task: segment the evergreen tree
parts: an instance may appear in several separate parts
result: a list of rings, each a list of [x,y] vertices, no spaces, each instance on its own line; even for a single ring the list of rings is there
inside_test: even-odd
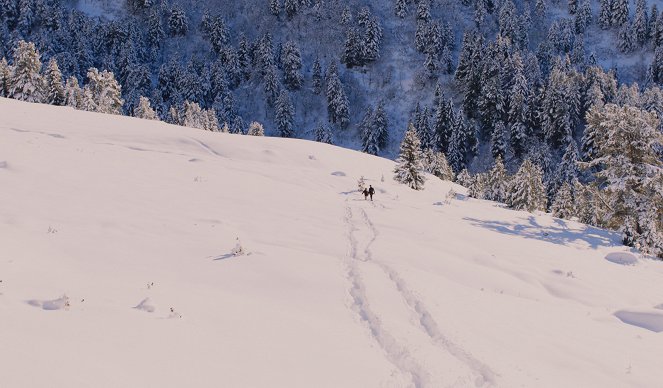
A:
[[[347,68],[352,68],[356,66],[363,66],[363,51],[361,39],[360,34],[357,28],[352,27],[348,29],[344,50],[341,58],[341,62],[345,64]]]
[[[151,106],[150,101],[147,97],[140,96],[139,103],[134,109],[133,113],[134,117],[143,119],[152,120],[158,120],[158,116],[154,110]]]
[[[473,180],[467,169],[463,169],[458,175],[456,179],[456,183],[468,189],[471,185]]]
[[[380,149],[384,149],[388,144],[389,136],[388,123],[389,125],[387,114],[384,107],[384,102],[380,100],[373,116],[373,124],[372,126],[377,140],[377,144]]]
[[[425,107],[423,111],[415,122],[415,126],[420,143],[423,150],[433,147],[434,135],[431,128],[430,123],[430,116],[428,107]]]
[[[406,184],[411,188],[415,190],[422,190],[425,182],[425,177],[423,171],[423,165],[422,161],[423,157],[420,143],[416,130],[412,124],[410,123],[407,131],[401,144],[399,156],[396,160],[397,164],[394,170],[395,175],[394,178],[398,183]]]
[[[333,144],[333,138],[331,130],[329,126],[324,123],[320,123],[314,130],[314,140],[318,142],[329,144]]]
[[[185,12],[181,9],[174,7],[176,8],[171,9],[170,14],[168,18],[168,26],[171,36],[183,36],[187,34],[188,30],[188,20]]]
[[[569,14],[573,15],[577,13],[578,9],[578,0],[569,0],[567,1]]]
[[[575,23],[575,29],[577,34],[583,34],[592,21],[592,11],[591,6],[589,0],[584,0],[580,6],[575,16],[574,25]]]
[[[362,62],[365,63],[377,60],[380,56],[380,50],[383,34],[382,28],[376,18],[370,18],[366,24],[366,30],[363,41],[362,50]]]
[[[644,252],[656,255],[663,255],[660,247],[641,240],[643,235],[652,236],[663,230],[661,226],[661,214],[663,214],[663,162],[658,151],[663,143],[663,134],[658,130],[660,122],[655,113],[628,106],[620,107],[613,104],[607,104],[600,108],[589,110],[586,124],[595,131],[596,155],[585,167],[598,169],[595,174],[602,187],[614,204],[611,213],[609,226],[615,228],[622,227],[627,217],[631,216],[636,225],[635,245]]]
[[[321,94],[323,85],[322,82],[322,70],[320,62],[318,58],[316,58],[313,64],[312,71],[313,72],[312,77],[312,82],[313,90],[316,95]]]
[[[265,135],[263,125],[258,122],[254,121],[250,123],[247,133],[247,135],[252,136],[263,136]]]
[[[71,107],[75,109],[83,109],[83,94],[82,90],[79,85],[77,77],[70,76],[67,80],[65,87],[65,98],[64,105]]]
[[[115,79],[114,74],[108,71],[99,72],[96,68],[90,68],[87,73],[88,81],[83,91],[83,102],[85,110],[109,114],[121,114],[124,102],[121,97],[121,87]]]
[[[453,103],[451,99],[445,99],[441,96],[438,101],[435,117],[434,131],[436,146],[440,151],[447,153],[451,137],[453,124]]]
[[[299,89],[302,85],[303,81],[303,77],[301,74],[302,63],[300,50],[293,41],[288,41],[283,45],[281,57],[284,74],[284,83],[288,89],[293,90]]]
[[[281,3],[280,5],[280,0],[270,0],[269,4],[270,10],[270,11],[273,15],[278,16],[280,13]]]
[[[496,158],[504,159],[506,152],[506,138],[505,140],[506,133],[506,129],[504,124],[502,121],[498,121],[495,125],[491,138],[491,153],[495,159]]]
[[[445,155],[441,152],[436,152],[429,148],[424,151],[423,156],[423,160],[424,170],[429,173],[443,180],[453,181],[454,177],[454,172],[447,160]]]
[[[263,89],[267,99],[267,104],[271,105],[275,102],[278,96],[280,91],[280,87],[277,76],[276,72],[276,68],[273,64],[267,68],[263,78]]]
[[[552,203],[551,208],[552,216],[565,219],[569,219],[576,215],[575,203],[572,186],[568,182],[564,182],[560,189],[558,190],[556,195]]]
[[[284,0],[284,4],[285,12],[288,18],[291,18],[295,16],[298,12],[300,4],[299,5],[299,0]]]
[[[328,116],[331,123],[339,123],[341,127],[345,128],[349,123],[349,102],[337,73],[335,64],[332,64],[329,69],[327,80],[327,93],[326,91],[328,110]]]
[[[646,0],[636,0],[636,8],[635,17],[633,21],[632,32],[634,36],[634,40],[636,44],[640,47],[644,46],[648,40],[649,36],[649,18],[647,10]]]
[[[521,166],[512,180],[512,184],[508,198],[508,205],[517,210],[526,210],[530,212],[537,210],[545,211],[546,205],[546,201],[545,188],[543,184],[543,173],[540,167],[534,164],[527,158]]]
[[[46,89],[46,102],[53,105],[63,105],[65,101],[65,92],[62,74],[55,59],[52,57],[47,66],[45,77]]]
[[[276,122],[280,137],[293,137],[294,133],[293,127],[294,115],[295,115],[294,108],[290,99],[289,93],[284,89],[280,94],[276,104]]]
[[[421,0],[418,2],[417,9],[417,20],[429,21],[431,19],[430,4],[430,0]]]
[[[612,9],[614,0],[600,0],[600,10],[598,19],[598,23],[601,28],[605,30],[609,28],[613,25],[612,14]]]
[[[652,81],[660,84],[663,83],[663,46],[659,46],[655,49],[654,56],[650,69],[650,74]]]
[[[157,10],[153,10],[150,14],[148,20],[148,24],[147,41],[148,45],[153,51],[153,55],[155,54],[157,49],[161,48],[161,44],[165,37],[165,33],[163,29],[162,24],[161,16]]]
[[[619,31],[618,38],[618,46],[619,50],[623,53],[629,53],[633,51],[635,43],[634,38],[633,30],[628,23],[624,23],[621,27]]]
[[[0,97],[7,97],[9,93],[9,85],[11,74],[13,70],[9,64],[8,66],[7,60],[3,57],[0,61]]]
[[[628,22],[629,16],[629,0],[611,0],[611,24],[618,27],[622,27],[626,23]]]
[[[14,66],[9,80],[8,97],[29,102],[40,103],[45,102],[45,87],[44,80],[40,73],[42,66],[40,59],[40,55],[33,43],[29,43],[21,40],[14,51]]]
[[[525,151],[528,134],[527,124],[530,113],[531,94],[527,79],[525,77],[523,64],[520,55],[516,53],[513,59],[514,72],[513,83],[510,93],[510,98],[508,120],[510,128],[509,136],[509,142],[516,157],[521,158]]]
[[[488,173],[486,177],[485,199],[504,203],[507,199],[507,195],[509,187],[509,178],[507,174],[505,166],[504,166],[502,157],[498,155],[495,159],[494,165]]]
[[[396,0],[395,3],[394,11],[396,16],[402,19],[406,17],[408,13],[407,0]]]

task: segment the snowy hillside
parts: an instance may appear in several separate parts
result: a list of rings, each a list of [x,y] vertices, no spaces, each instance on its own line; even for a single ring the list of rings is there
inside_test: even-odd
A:
[[[663,346],[663,262],[640,259],[621,246],[617,235],[545,215],[511,211],[491,202],[466,198],[462,187],[430,177],[423,192],[414,191],[392,181],[393,161],[318,143],[207,132],[149,121],[0,99],[0,387],[14,387],[481,387],[655,387],[663,380],[660,357]],[[373,203],[355,191],[361,175],[378,190]],[[238,237],[246,255],[231,255]],[[459,194],[447,201],[451,188]]]

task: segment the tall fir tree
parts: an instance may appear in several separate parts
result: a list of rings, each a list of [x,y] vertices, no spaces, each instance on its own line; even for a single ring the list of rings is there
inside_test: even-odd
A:
[[[396,161],[397,164],[394,170],[395,175],[394,178],[397,182],[404,184],[415,190],[422,190],[426,179],[423,170],[423,157],[421,149],[421,145],[415,127],[410,123],[400,147],[399,156]]]
[[[134,117],[150,120],[158,120],[158,116],[154,110],[151,106],[150,101],[147,97],[140,96],[138,105],[134,108],[133,113]]]
[[[293,90],[299,89],[302,85],[303,81],[303,77],[301,74],[302,63],[301,54],[299,48],[293,41],[288,41],[283,45],[281,57],[284,74],[284,83],[288,89]]]
[[[280,94],[276,103],[276,123],[281,137],[293,137],[294,133],[294,119],[295,115],[294,108],[290,99],[289,93],[284,89]]]
[[[527,158],[522,164],[515,176],[513,177],[510,192],[508,198],[508,205],[517,210],[526,210],[530,212],[538,210],[544,211],[546,208],[546,199],[545,188],[543,182],[543,173],[540,167],[534,164]]]
[[[42,64],[40,59],[40,55],[33,42],[27,42],[20,40],[14,52],[14,61],[13,70],[10,76],[8,84],[8,97],[28,102],[39,103],[45,102],[45,84],[41,73]]]
[[[45,74],[46,94],[46,103],[54,105],[64,105],[65,99],[65,91],[62,74],[55,58],[51,58],[48,63]]]

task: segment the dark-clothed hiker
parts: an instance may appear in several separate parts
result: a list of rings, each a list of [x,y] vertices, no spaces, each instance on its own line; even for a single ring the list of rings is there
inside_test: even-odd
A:
[[[372,185],[369,185],[368,193],[370,196],[371,201],[373,201],[373,196],[375,192],[374,187],[373,189]]]
[[[365,199],[366,201],[369,194],[369,190],[365,188],[364,189],[362,192],[362,193],[365,197]]]

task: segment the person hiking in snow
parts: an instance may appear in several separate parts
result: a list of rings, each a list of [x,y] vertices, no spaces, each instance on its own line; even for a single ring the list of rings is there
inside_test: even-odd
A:
[[[368,193],[370,196],[371,201],[373,201],[373,196],[375,192],[374,187],[373,189],[372,185],[369,185]]]
[[[362,192],[363,196],[364,195],[365,199],[366,201],[369,194],[369,190],[365,188],[364,188]]]

